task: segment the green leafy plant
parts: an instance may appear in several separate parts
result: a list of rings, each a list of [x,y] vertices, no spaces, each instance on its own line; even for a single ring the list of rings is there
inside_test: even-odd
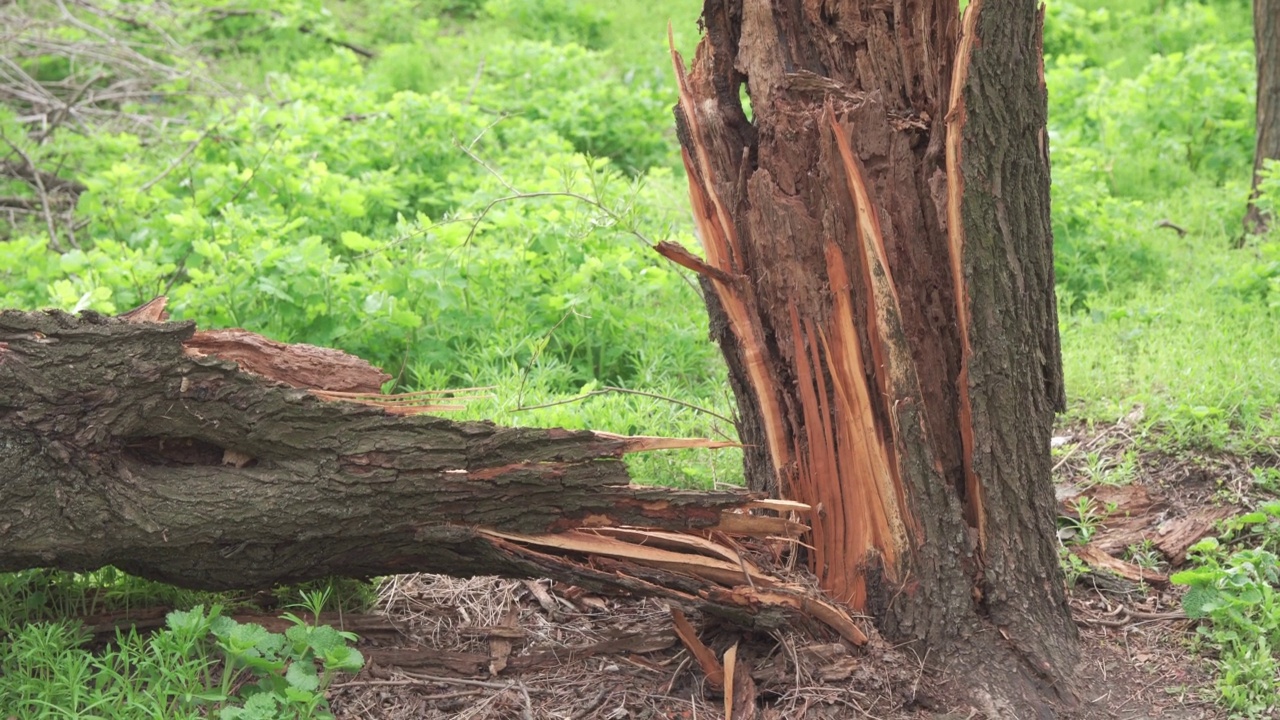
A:
[[[1280,580],[1280,559],[1270,551],[1258,548],[1238,550],[1227,554],[1217,538],[1206,538],[1191,548],[1196,567],[1171,575],[1171,582],[1189,586],[1181,601],[1188,617],[1210,620],[1197,629],[1205,642],[1217,650],[1219,674],[1216,684],[1223,704],[1244,716],[1260,717],[1275,705],[1277,666],[1275,653],[1280,647],[1280,606],[1275,589]]]
[[[328,626],[308,624],[296,616],[285,615],[294,624],[283,635],[269,632],[259,625],[240,623],[223,615],[214,607],[206,616],[198,606],[190,611],[170,614],[169,625],[176,630],[181,629],[190,634],[206,624],[221,655],[221,674],[213,689],[197,695],[196,699],[216,707],[224,720],[254,720],[284,717],[293,718],[329,717],[324,693],[336,672],[357,672],[363,665],[363,657],[348,644],[356,639],[353,634],[338,631]]]
[[[1270,467],[1260,467],[1251,469],[1251,474],[1254,487],[1264,491],[1273,495],[1280,495],[1280,468]]]
[[[317,718],[329,717],[324,692],[337,672],[357,672],[363,665],[363,656],[349,644],[356,636],[324,625],[313,625],[294,615],[286,614],[293,624],[283,635],[268,632],[260,625],[239,623],[224,616],[214,617],[210,623],[210,630],[223,657],[221,678],[217,691],[201,698],[220,705],[219,716],[225,720],[265,720],[278,717]],[[257,680],[251,684],[242,684],[245,676]],[[325,597],[319,597],[318,607],[323,607]],[[233,696],[232,689],[238,686],[239,690]]]
[[[1059,563],[1063,570],[1067,587],[1074,587],[1078,581],[1080,577],[1090,572],[1090,568],[1086,562],[1064,545],[1060,545],[1058,549]]]

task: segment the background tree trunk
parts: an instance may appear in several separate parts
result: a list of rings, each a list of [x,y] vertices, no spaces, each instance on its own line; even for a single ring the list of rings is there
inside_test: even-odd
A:
[[[826,590],[875,618],[883,633],[896,640],[916,640],[950,662],[990,664],[988,691],[1013,703],[1010,717],[1045,710],[1038,697],[1069,696],[1077,646],[1056,554],[1048,443],[1054,413],[1063,403],[1052,258],[1045,89],[1041,59],[1041,17],[1033,0],[970,4],[962,28],[953,1],[933,0],[888,4],[859,0],[817,2],[706,0],[702,17],[707,30],[687,77],[677,55],[682,94],[677,116],[705,263],[671,246],[663,252],[702,273],[714,335],[724,351],[739,404],[742,440],[756,449],[745,458],[751,484],[814,506],[812,564]],[[749,118],[738,94],[743,85],[751,101]],[[1019,681],[999,677],[1017,664]]]
[[[1260,235],[1268,230],[1271,220],[1255,203],[1264,159],[1280,160],[1280,0],[1254,0],[1253,7],[1257,81],[1256,134],[1252,191],[1247,212],[1244,220],[1246,231]]]
[[[783,584],[707,532],[765,536],[796,534],[803,526],[785,519],[744,514],[746,508],[770,503],[743,492],[697,492],[631,485],[621,456],[629,451],[724,444],[458,422],[418,413],[426,396],[377,396],[384,374],[362,361],[329,349],[282,345],[242,331],[195,332],[191,323],[132,322],[128,319],[0,311],[0,564],[0,572],[41,566],[86,571],[110,564],[140,576],[197,589],[249,589],[332,576],[367,577],[409,572],[557,578],[589,589],[666,597],[678,606],[716,613],[742,625],[769,628],[806,618],[817,619],[857,643],[866,639],[846,614],[810,591]]]

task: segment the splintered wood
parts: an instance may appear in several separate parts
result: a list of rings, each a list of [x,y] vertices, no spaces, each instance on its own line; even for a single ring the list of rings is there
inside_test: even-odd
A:
[[[241,370],[300,388],[331,392],[364,393],[379,393],[382,385],[392,377],[363,360],[338,350],[302,344],[289,344],[273,341],[255,333],[237,329],[199,331],[183,344],[187,354],[195,358],[211,356],[236,363]]]
[[[946,118],[947,231],[959,337],[961,345],[961,368],[957,384],[959,396],[959,429],[961,434],[965,480],[965,519],[976,528],[979,548],[986,543],[986,514],[983,507],[981,482],[973,466],[974,436],[972,402],[969,384],[969,366],[973,355],[969,330],[970,319],[969,296],[965,278],[964,261],[965,234],[961,209],[964,195],[964,179],[962,168],[963,127],[966,117],[964,90],[968,77],[982,0],[973,0],[963,13],[961,34],[951,81],[950,106]]]
[[[849,613],[811,588],[785,581],[764,571],[733,547],[732,541],[717,539],[714,530],[706,535],[657,531],[633,527],[612,527],[539,535],[524,535],[485,530],[479,532],[508,547],[520,547],[531,558],[536,557],[556,563],[575,563],[574,557],[586,558],[585,565],[630,575],[629,581],[686,606],[700,597],[720,607],[735,607],[757,613],[766,609],[797,618],[805,618],[826,626],[854,645],[866,644],[868,638]],[[698,580],[692,587],[686,583],[653,583],[636,571],[637,567],[656,571],[655,580],[667,573]],[[606,564],[605,559],[624,561],[622,565]]]
[[[945,473],[928,415],[955,414],[955,467],[962,467],[961,507],[979,550],[986,539],[981,482],[973,467],[974,431],[969,389],[969,299],[964,269],[963,188],[960,153],[965,112],[963,96],[979,10],[975,1],[965,15],[945,122],[945,221],[949,258],[938,280],[948,275],[955,304],[957,361],[943,382],[955,399],[938,398],[938,365],[921,369],[923,349],[913,344],[889,257],[881,214],[894,199],[878,198],[849,137],[858,134],[849,117],[869,100],[831,81],[770,67],[768,73],[783,72],[783,87],[817,96],[818,102],[785,95],[753,69],[749,74],[753,93],[778,93],[752,99],[769,103],[777,132],[808,133],[817,124],[819,166],[806,176],[821,178],[827,194],[837,191],[829,182],[841,182],[846,198],[830,197],[830,208],[813,211],[813,226],[754,220],[751,212],[789,211],[795,189],[762,169],[753,170],[745,153],[737,177],[721,177],[729,168],[723,157],[728,139],[726,99],[716,93],[714,48],[704,42],[687,74],[681,54],[671,50],[678,86],[683,160],[687,171],[691,204],[705,260],[672,243],[658,244],[655,251],[702,276],[724,312],[759,419],[781,495],[812,506],[809,562],[825,591],[858,611],[866,608],[871,574],[894,585],[905,581],[911,548],[924,537],[909,488],[940,481]],[[812,296],[808,303],[768,300],[754,281],[772,272],[747,265],[747,251],[766,258],[771,243],[782,253],[809,252],[792,262],[826,268],[826,287],[802,288]],[[930,371],[934,395],[927,397],[920,378]],[[803,281],[794,277],[782,285],[784,295]],[[734,226],[749,203],[745,229]],[[814,236],[822,258],[813,258]],[[847,120],[837,118],[837,104]]]
[[[791,459],[784,427],[777,383],[763,349],[764,337],[750,284],[732,282],[743,262],[735,227],[716,189],[717,179],[711,176],[713,166],[702,143],[697,143],[698,162],[682,147],[682,159],[688,175],[691,209],[707,261],[699,264],[692,254],[675,243],[664,243],[659,251],[709,278],[728,318],[730,327],[744,353],[744,365],[764,421],[764,430],[771,458],[782,483],[787,477],[787,468]],[[669,26],[668,38],[679,89],[679,105],[697,138],[698,113],[689,87],[683,59],[674,48],[674,40]]]

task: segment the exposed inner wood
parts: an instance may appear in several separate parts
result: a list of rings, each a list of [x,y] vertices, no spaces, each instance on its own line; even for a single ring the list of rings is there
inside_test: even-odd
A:
[[[735,227],[717,190],[717,180],[706,148],[700,144],[694,147],[698,156],[696,164],[686,148],[682,148],[682,159],[689,178],[691,209],[709,267],[715,270],[706,273],[724,309],[731,330],[737,339],[744,358],[744,368],[763,419],[762,428],[769,447],[769,454],[780,483],[789,479],[791,459],[776,380],[769,363],[750,285],[727,283],[724,277],[741,274],[744,262]],[[687,79],[683,59],[675,49],[669,30],[670,51],[678,82],[680,106],[697,134],[697,113]]]
[[[897,507],[896,475],[890,450],[876,423],[871,388],[867,382],[869,368],[864,361],[851,300],[851,282],[841,252],[835,245],[827,243],[827,269],[836,304],[829,331],[819,336],[827,358],[826,371],[832,382],[836,418],[841,420],[834,431],[836,461],[845,471],[820,480],[832,492],[841,494],[841,505],[845,510],[843,524],[852,538],[842,549],[850,555],[836,554],[842,566],[857,574],[855,587],[864,588],[863,568],[873,550],[882,555],[884,570],[891,580],[897,578],[896,564],[899,551],[908,547]],[[855,609],[865,610],[865,590],[848,599]]]
[[[866,610],[868,571],[892,583],[902,579],[901,556],[912,547],[910,531],[923,534],[908,512],[897,448],[929,438],[923,426],[904,439],[896,421],[903,402],[917,407],[916,422],[922,417],[925,403],[892,274],[876,205],[857,159],[836,119],[830,102],[821,104],[837,148],[826,160],[841,168],[849,196],[852,248],[857,260],[851,272],[840,243],[829,237],[821,247],[832,305],[816,317],[799,303],[788,306],[789,333],[772,332],[777,340],[790,339],[788,364],[779,365],[777,351],[765,345],[761,323],[768,317],[744,275],[762,271],[749,266],[722,192],[743,179],[716,178],[710,145],[717,144],[720,131],[702,126],[700,116],[710,111],[704,97],[696,97],[680,57],[673,49],[682,117],[687,124],[683,154],[689,179],[691,203],[706,258],[705,262],[668,246],[658,252],[703,275],[719,302],[742,357],[742,369],[756,400],[781,494],[815,507],[809,560],[825,590],[857,610]],[[800,73],[787,83],[789,88],[839,93],[840,85],[820,76]],[[777,401],[779,367],[791,371],[797,399],[786,410]],[[705,42],[695,63],[697,73],[715,63]],[[927,460],[937,475],[945,473],[938,458]],[[932,445],[912,451],[930,455]],[[823,172],[839,177],[831,167]]]
[[[323,391],[365,393],[380,393],[382,385],[391,379],[390,375],[374,367],[367,362],[336,350],[301,344],[286,344],[270,340],[254,333],[237,329],[199,331],[184,343],[184,350],[192,357],[213,356],[236,363],[242,370],[301,388],[312,388]]]
[[[714,652],[701,640],[696,631],[683,612],[678,609],[672,608],[671,614],[675,631],[678,637],[698,664],[709,685],[716,689],[724,689],[726,682],[725,668],[715,656]]]
[[[947,133],[946,137],[947,227],[959,339],[961,346],[961,365],[956,384],[959,398],[959,430],[961,435],[965,484],[964,504],[966,521],[976,528],[979,548],[986,544],[986,518],[983,506],[981,482],[973,465],[974,435],[970,390],[969,366],[972,350],[969,332],[970,313],[964,266],[965,241],[962,208],[964,193],[964,178],[962,168],[963,133],[966,111],[964,96],[982,0],[973,0],[965,10],[962,19],[962,28],[951,78],[950,106],[946,116]]]

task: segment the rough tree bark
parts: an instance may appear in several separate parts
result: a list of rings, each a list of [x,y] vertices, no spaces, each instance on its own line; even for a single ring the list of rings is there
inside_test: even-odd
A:
[[[1246,231],[1255,234],[1266,233],[1272,220],[1255,203],[1263,162],[1268,159],[1280,161],[1280,0],[1254,0],[1253,7],[1257,81],[1256,127],[1256,143],[1254,160],[1252,193],[1244,221]]]
[[[826,591],[873,617],[885,636],[919,643],[921,655],[965,669],[989,715],[1027,718],[1052,712],[1052,703],[1072,703],[1076,642],[1056,553],[1048,443],[1054,412],[1063,405],[1054,287],[1040,12],[1036,0],[972,1],[961,22],[953,0],[773,0],[705,0],[702,21],[707,31],[688,72],[675,54],[682,95],[676,114],[705,261],[674,245],[659,247],[663,254],[701,273],[715,337],[731,367],[750,484],[814,506],[811,563]],[[750,100],[750,118],[739,97],[743,85]]]
[[[408,572],[557,578],[590,589],[667,597],[679,607],[709,611],[747,626],[767,628],[816,619],[856,643],[866,639],[847,613],[806,589],[790,586],[758,567],[721,534],[758,536],[796,535],[804,526],[782,517],[748,514],[749,508],[805,509],[740,492],[697,492],[631,485],[621,457],[626,452],[717,443],[451,422],[419,411],[446,402],[428,394],[377,396],[386,374],[338,351],[278,344],[244,331],[195,332],[191,323],[161,323],[145,306],[131,318],[0,311],[0,558],[0,572],[42,566],[84,571],[110,564],[143,577],[204,589],[255,588],[332,576],[365,577]]]

